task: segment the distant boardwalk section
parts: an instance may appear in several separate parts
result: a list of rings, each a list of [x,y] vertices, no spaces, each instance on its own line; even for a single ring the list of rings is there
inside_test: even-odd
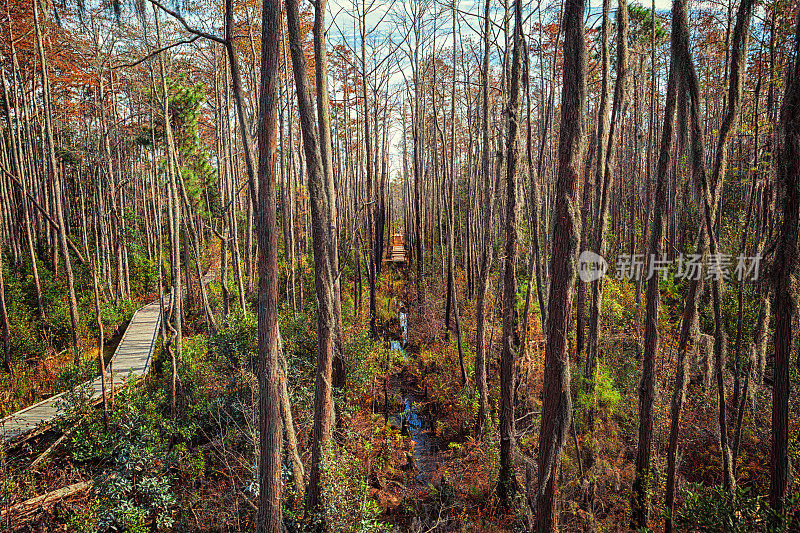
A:
[[[119,386],[129,374],[136,378],[143,376],[149,369],[160,328],[161,312],[159,300],[139,308],[134,314],[112,358],[113,382],[115,386]],[[35,429],[42,424],[47,424],[63,414],[57,405],[65,393],[60,393],[0,420],[0,441],[15,438]],[[101,377],[99,377],[89,384],[92,400],[99,400],[102,395]],[[106,373],[107,385],[111,383],[110,374]]]
[[[390,247],[388,257],[384,258],[384,262],[393,263],[406,263],[407,259],[407,256],[404,244],[403,233],[395,233],[392,237],[392,246]]]

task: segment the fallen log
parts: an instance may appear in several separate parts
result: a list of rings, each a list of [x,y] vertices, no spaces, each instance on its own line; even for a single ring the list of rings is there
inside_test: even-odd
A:
[[[55,450],[82,422],[86,420],[86,417],[82,417],[81,419],[76,422],[73,426],[66,431],[51,445],[34,460],[29,467],[32,471]]]
[[[0,511],[0,518],[5,520],[7,516],[19,519],[24,517],[39,509],[46,509],[51,507],[56,503],[66,498],[70,497],[88,490],[92,487],[92,481],[76,483],[29,499],[21,503],[11,506],[9,509]]]

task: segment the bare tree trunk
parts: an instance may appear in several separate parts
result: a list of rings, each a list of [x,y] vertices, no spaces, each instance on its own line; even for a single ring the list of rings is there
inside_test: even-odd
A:
[[[475,370],[476,387],[479,394],[479,409],[476,432],[480,436],[489,425],[490,419],[487,379],[486,380],[487,364],[485,337],[486,317],[485,302],[492,260],[492,224],[494,205],[494,189],[492,180],[489,141],[489,89],[490,33],[490,0],[484,0],[483,64],[481,76],[482,86],[482,109],[481,113],[482,145],[482,178],[484,182],[484,190],[483,229],[485,233],[482,245],[476,304],[476,347]]]
[[[74,277],[71,259],[69,253],[66,219],[64,215],[62,185],[58,170],[52,121],[52,105],[49,78],[44,51],[38,1],[33,0],[33,5],[36,39],[44,90],[44,103],[45,131],[46,135],[49,166],[52,174],[53,192],[58,230],[58,237],[62,254],[64,258],[68,292],[70,304],[70,314],[75,352],[75,364],[77,365],[81,356],[80,327],[76,295],[74,285]]]
[[[771,303],[769,287],[766,287],[757,319],[753,337],[754,348],[755,352],[756,376],[759,385],[763,385],[767,358],[767,339],[769,331],[769,325],[771,313]]]
[[[259,99],[258,142],[258,199],[257,218],[258,268],[259,272],[258,287],[259,300],[258,313],[259,444],[259,487],[258,532],[263,533],[280,533],[282,521],[281,498],[282,489],[281,474],[281,432],[279,387],[280,369],[279,358],[277,240],[276,208],[277,140],[277,104],[279,57],[278,45],[281,31],[281,10],[279,0],[264,0],[262,19],[261,68]]]
[[[541,206],[539,183],[541,177],[538,172],[534,173],[532,125],[530,70],[530,53],[526,51],[524,62],[523,84],[525,88],[526,110],[526,154],[528,170],[530,196],[528,209],[530,244],[532,248],[529,260],[528,283],[525,306],[523,316],[523,327],[521,343],[522,356],[524,359],[528,346],[528,327],[530,312],[532,278],[535,277],[537,299],[539,304],[541,328],[544,336],[544,325],[545,309],[543,289],[542,263],[539,231],[539,213]]]
[[[333,262],[335,255],[331,247],[336,243],[331,241],[332,226],[331,205],[333,180],[327,178],[323,165],[318,131],[315,119],[312,92],[308,79],[308,71],[303,49],[297,0],[286,0],[288,31],[304,148],[308,173],[309,195],[311,204],[314,256],[314,266],[317,306],[317,358],[314,409],[314,426],[312,440],[312,459],[307,499],[307,511],[314,515],[320,513],[322,502],[322,480],[324,465],[331,437],[332,415],[332,371],[336,322],[334,315],[334,282],[337,266]]]
[[[3,350],[4,357],[3,360],[3,365],[6,372],[11,373],[13,372],[11,361],[10,325],[5,299],[5,287],[3,271],[3,243],[0,239],[0,319],[2,319],[2,328]]]
[[[100,293],[95,263],[91,260],[91,255],[88,242],[88,232],[86,220],[86,208],[83,185],[79,179],[79,189],[81,209],[81,218],[83,233],[83,243],[86,255],[90,262],[90,266],[92,275],[96,321],[98,328],[98,353],[97,358],[101,381],[102,405],[105,429],[108,430],[108,407],[107,394],[106,375],[104,357],[104,328],[101,313]]]
[[[700,107],[699,86],[694,64],[691,57],[689,46],[689,32],[686,11],[681,9],[677,18],[673,20],[674,30],[678,35],[680,62],[690,99],[691,145],[691,159],[694,173],[699,179],[703,204],[703,213],[705,221],[705,229],[708,236],[709,252],[713,258],[717,253],[717,245],[713,221],[716,210],[716,187],[720,184],[710,184],[706,174],[703,133],[699,117]],[[723,467],[723,485],[727,493],[734,491],[735,483],[730,446],[728,442],[728,431],[726,419],[726,393],[724,385],[725,349],[726,344],[721,305],[721,279],[714,279],[712,283],[712,289],[715,329],[714,356],[716,364],[715,370],[718,393],[718,408],[720,432],[720,444]]]
[[[692,279],[689,287],[683,316],[681,337],[679,343],[676,376],[671,405],[671,424],[667,457],[668,466],[665,505],[669,511],[665,523],[665,532],[670,533],[673,527],[671,516],[674,511],[675,483],[677,472],[677,453],[680,418],[686,392],[685,376],[687,363],[686,358],[686,346],[696,326],[697,298],[700,291],[699,282]],[[728,134],[736,116],[741,95],[745,66],[749,20],[752,16],[753,2],[746,0],[740,4],[734,35],[734,43],[729,80],[729,107],[719,134],[718,145],[711,186],[714,188],[712,203],[712,218],[715,211],[724,168],[725,146]],[[700,243],[698,253],[704,253],[708,239],[705,229],[701,229]],[[766,307],[762,307],[762,311],[770,312],[768,300]],[[733,477],[733,459],[731,458],[731,477]],[[681,10],[685,10],[685,5],[681,4]],[[720,432],[728,430],[723,428]]]
[[[647,281],[647,307],[645,325],[645,337],[642,368],[642,376],[639,388],[639,425],[634,484],[631,503],[632,509],[631,528],[647,527],[649,512],[649,502],[651,473],[650,468],[652,444],[653,418],[653,405],[655,390],[655,358],[658,347],[658,317],[660,300],[659,289],[659,275],[655,274]],[[665,111],[659,155],[656,172],[656,191],[649,253],[651,258],[661,256],[665,226],[666,208],[666,191],[673,138],[674,119],[677,97],[676,36],[672,38],[672,64],[669,71]],[[673,20],[685,5],[685,0],[677,0],[673,5]]]
[[[414,220],[414,259],[416,270],[417,303],[422,313],[425,307],[424,280],[424,236],[422,186],[423,176],[423,153],[425,145],[422,88],[423,83],[419,55],[420,41],[418,37],[414,43],[413,62],[414,101],[412,119],[414,191],[414,206],[413,210]],[[422,21],[415,15],[413,20],[414,32],[417,35],[422,32],[421,27]]]
[[[605,153],[598,158],[598,167],[595,179],[595,194],[596,214],[594,232],[594,252],[602,256],[606,253],[606,228],[608,221],[610,199],[616,160],[615,142],[617,127],[622,122],[627,104],[628,52],[627,48],[628,34],[627,4],[625,0],[619,0],[617,12],[617,70],[610,124],[606,116],[598,119],[602,124],[597,138],[602,140],[598,145],[598,150],[603,149]],[[592,396],[596,395],[596,369],[597,371],[600,328],[600,313],[603,297],[604,281],[602,277],[591,284],[591,304],[588,351],[586,365],[586,376]],[[594,439],[587,460],[590,467],[596,455],[596,439]],[[589,415],[590,428],[594,429],[595,415],[593,402]],[[607,126],[608,132],[604,133]]]
[[[177,414],[177,362],[180,357],[182,346],[183,308],[183,288],[181,282],[180,240],[179,230],[180,218],[180,203],[178,199],[177,183],[174,153],[174,142],[171,123],[169,116],[169,98],[163,53],[159,57],[161,89],[161,102],[165,124],[165,150],[167,162],[167,174],[168,182],[167,193],[168,199],[167,206],[170,223],[170,235],[171,251],[170,262],[172,269],[172,289],[171,306],[173,310],[174,326],[174,339],[170,342],[175,347],[170,351],[172,372],[170,390],[170,405],[172,417]],[[161,48],[161,29],[158,11],[154,6],[158,47]]]
[[[203,277],[200,243],[200,235],[195,226],[194,219],[183,179],[181,178],[179,183],[180,191],[187,214],[187,222],[186,226],[188,230],[186,235],[191,242],[191,246],[195,257],[196,269],[198,277],[198,281],[204,313],[206,316],[207,325],[211,333],[217,332],[217,324],[211,309]],[[187,276],[188,278],[188,271],[189,261],[187,261]],[[189,243],[186,244],[188,250]]]
[[[279,335],[280,373],[280,386],[281,414],[286,435],[286,442],[294,476],[294,483],[298,501],[303,502],[304,484],[304,471],[296,435],[288,387],[288,371],[286,359],[284,354],[282,337]]]
[[[538,453],[539,485],[537,492],[529,501],[536,514],[535,531],[542,533],[558,530],[556,507],[558,475],[562,455],[562,447],[567,438],[572,419],[569,360],[567,348],[567,333],[573,298],[580,228],[579,210],[577,204],[577,184],[582,168],[585,151],[584,115],[586,104],[586,56],[583,20],[585,0],[564,0],[564,59],[558,175],[550,266],[551,283],[547,311],[547,338],[545,357],[543,401]]]
[[[777,181],[783,204],[783,221],[778,233],[778,243],[773,269],[776,300],[775,305],[775,370],[773,386],[772,435],[770,462],[770,507],[777,513],[783,513],[788,483],[789,467],[787,454],[789,435],[789,398],[790,394],[789,367],[793,337],[793,320],[797,312],[796,272],[798,252],[798,225],[800,217],[800,59],[800,20],[796,24],[793,48],[794,63],[788,75],[782,107],[778,133]]]
[[[25,226],[26,242],[31,260],[31,269],[37,296],[37,305],[40,319],[45,321],[45,312],[41,285],[34,243],[33,233],[26,180],[28,166],[24,160],[20,124],[21,120],[19,113],[15,114],[16,122],[16,136],[11,124],[11,117],[10,104],[5,76],[1,76],[5,98],[4,101],[6,112],[9,122],[9,128],[14,146],[15,164],[21,190],[21,198],[20,208],[22,212]],[[9,42],[11,50],[13,63],[12,76],[17,72],[17,59],[12,28],[13,24],[9,24]],[[13,89],[14,108],[18,110],[21,105],[17,96],[16,85]]]
[[[455,166],[455,119],[456,97],[456,83],[457,79],[455,67],[457,60],[455,41],[453,47],[453,77],[451,87],[450,134],[450,168],[448,197],[445,203],[447,210],[447,235],[448,265],[447,269],[448,305],[454,315],[462,386],[467,386],[468,382],[467,371],[462,343],[461,324],[455,284],[455,226],[456,188],[457,174]],[[456,7],[453,3],[452,11],[453,37],[457,39],[456,16]],[[446,313],[446,322],[450,319]]]
[[[515,323],[516,279],[518,256],[518,236],[519,206],[517,198],[519,190],[518,183],[520,130],[520,84],[522,71],[522,0],[515,0],[514,48],[513,53],[508,108],[506,195],[506,227],[505,256],[503,286],[503,307],[502,340],[500,378],[501,383],[500,420],[500,476],[498,490],[501,501],[509,507],[518,489],[514,468],[513,455],[515,446],[514,437],[515,420],[514,397],[514,363],[516,355],[515,338]]]
[[[604,238],[605,227],[601,227],[601,219],[603,206],[602,197],[604,186],[603,178],[607,152],[606,148],[609,143],[609,118],[608,103],[610,92],[610,69],[609,32],[610,22],[609,18],[610,0],[603,0],[602,9],[603,16],[601,28],[601,66],[602,70],[601,93],[597,119],[597,157],[594,183],[595,187],[595,232],[592,238],[592,245],[595,252],[602,255],[603,251],[599,249],[599,239]],[[591,293],[586,365],[586,378],[590,380],[594,376],[599,338],[599,318],[602,294],[601,280],[597,280],[591,283]],[[593,413],[590,413],[591,424],[593,422]],[[591,383],[588,388],[593,391]]]
[[[333,295],[333,313],[335,324],[333,372],[333,387],[342,387],[345,381],[343,331],[341,304],[341,285],[338,273],[339,257],[339,244],[337,192],[333,171],[330,106],[328,91],[328,67],[325,36],[325,22],[326,0],[318,0],[315,4],[315,16],[313,30],[314,36],[315,66],[317,97],[317,115],[319,130],[320,150],[323,170],[324,190],[327,196],[327,223],[329,259],[334,278]]]

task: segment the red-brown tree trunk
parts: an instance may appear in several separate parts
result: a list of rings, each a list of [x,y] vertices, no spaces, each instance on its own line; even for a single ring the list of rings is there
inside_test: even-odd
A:
[[[258,371],[259,393],[259,496],[257,525],[259,533],[280,533],[282,520],[281,503],[282,486],[281,477],[281,429],[279,385],[279,360],[277,238],[276,206],[277,144],[277,107],[279,52],[278,46],[281,29],[281,12],[279,0],[264,0],[262,15],[261,65],[258,131],[258,207],[257,211],[258,287]]]
[[[550,286],[547,310],[547,340],[546,344],[541,425],[538,456],[539,476],[539,488],[531,503],[536,514],[535,531],[543,533],[558,530],[558,519],[556,511],[558,475],[562,451],[572,420],[572,407],[567,337],[575,283],[580,227],[580,214],[577,202],[577,184],[582,168],[585,150],[584,113],[586,105],[586,56],[583,19],[586,0],[564,0],[564,60],[558,172],[550,265]]]

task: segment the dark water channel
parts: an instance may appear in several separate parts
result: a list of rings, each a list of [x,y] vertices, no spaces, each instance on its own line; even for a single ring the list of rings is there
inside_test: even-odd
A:
[[[393,420],[400,428],[402,432],[410,436],[414,444],[413,458],[417,473],[416,478],[417,483],[424,485],[432,481],[438,465],[438,453],[442,449],[440,440],[435,436],[435,421],[429,409],[425,392],[418,389],[415,383],[410,379],[407,370],[408,366],[411,362],[411,357],[403,350],[407,340],[407,316],[405,312],[399,311],[399,319],[403,338],[390,341],[391,349],[402,357],[406,364],[400,372],[391,377],[391,387],[400,394],[402,410],[391,416]]]

